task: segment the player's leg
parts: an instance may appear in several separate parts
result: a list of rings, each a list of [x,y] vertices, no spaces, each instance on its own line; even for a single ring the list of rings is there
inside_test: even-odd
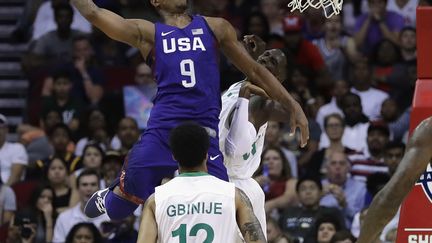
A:
[[[144,203],[147,198],[154,192],[154,188],[160,184],[163,178],[172,176],[174,172],[178,167],[173,159],[169,150],[164,142],[162,142],[163,136],[156,132],[144,134],[139,142],[133,147],[125,160],[120,177],[107,189],[101,190],[94,193],[87,203],[85,209],[85,214],[89,217],[93,218],[101,215],[106,212],[111,219],[122,219],[132,214],[139,205]]]

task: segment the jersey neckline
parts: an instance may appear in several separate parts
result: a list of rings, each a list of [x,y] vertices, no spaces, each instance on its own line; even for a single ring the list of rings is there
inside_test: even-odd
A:
[[[201,176],[205,176],[209,175],[208,173],[204,172],[185,172],[180,174],[177,176],[182,177],[192,177]]]

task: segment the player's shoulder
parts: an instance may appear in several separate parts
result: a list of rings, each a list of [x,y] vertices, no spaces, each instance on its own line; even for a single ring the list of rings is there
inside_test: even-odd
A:
[[[203,16],[206,21],[218,40],[220,41],[224,37],[227,30],[230,26],[232,28],[231,24],[225,19],[220,17],[215,17]]]

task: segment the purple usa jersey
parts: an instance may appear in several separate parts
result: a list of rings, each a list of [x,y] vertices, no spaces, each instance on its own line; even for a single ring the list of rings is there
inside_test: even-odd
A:
[[[217,40],[212,32],[203,16],[194,15],[190,24],[184,28],[180,28],[159,23],[155,23],[155,43],[153,69],[158,86],[157,94],[154,100],[154,105],[148,123],[148,129],[170,129],[176,126],[183,121],[193,120],[201,125],[212,129],[217,133],[218,125],[218,117],[221,109],[220,92],[220,77],[219,73]]]

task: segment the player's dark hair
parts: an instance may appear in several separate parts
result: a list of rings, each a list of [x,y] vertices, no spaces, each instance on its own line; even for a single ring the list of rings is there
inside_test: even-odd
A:
[[[170,138],[170,144],[171,150],[175,159],[179,163],[180,167],[189,168],[193,168],[199,166],[206,158],[210,143],[208,134],[206,130],[202,127],[195,123],[190,122],[179,125],[171,131]]]

